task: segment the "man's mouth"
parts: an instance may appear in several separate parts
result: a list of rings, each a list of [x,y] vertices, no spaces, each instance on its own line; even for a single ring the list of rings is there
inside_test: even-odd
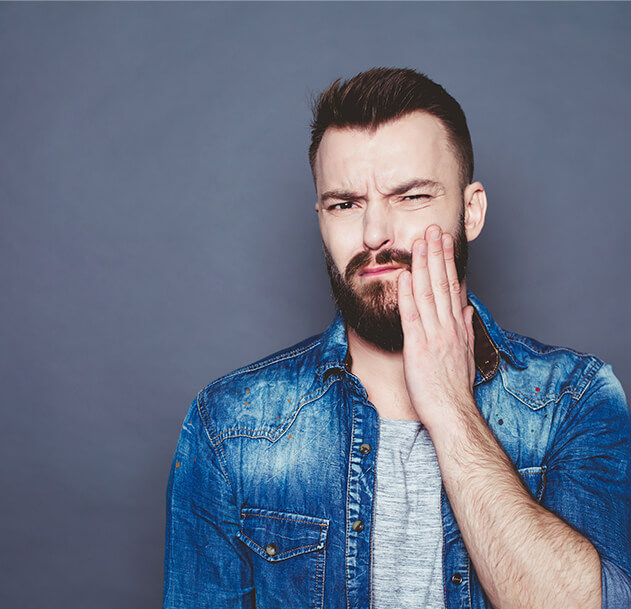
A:
[[[372,253],[366,250],[355,255],[348,264],[344,272],[344,276],[347,282],[351,282],[354,277],[358,277],[368,279],[382,276],[404,268],[410,269],[411,265],[411,253],[407,251],[391,248],[379,252],[373,257]]]
[[[381,265],[377,266],[364,267],[359,273],[359,276],[364,277],[373,277],[378,276],[396,271],[402,269],[402,267],[398,265]]]

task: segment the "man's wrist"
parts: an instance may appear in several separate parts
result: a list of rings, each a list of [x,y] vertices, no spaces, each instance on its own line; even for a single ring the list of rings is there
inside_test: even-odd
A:
[[[452,399],[442,407],[434,408],[430,415],[426,415],[422,417],[423,424],[427,428],[434,443],[443,438],[447,440],[451,438],[463,438],[470,434],[472,430],[472,426],[486,425],[480,414],[475,401],[472,395],[466,395]]]

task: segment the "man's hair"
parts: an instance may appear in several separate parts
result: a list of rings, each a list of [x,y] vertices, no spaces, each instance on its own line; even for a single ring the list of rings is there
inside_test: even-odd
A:
[[[463,188],[473,181],[473,149],[465,115],[457,101],[441,86],[422,74],[411,69],[389,68],[374,68],[360,73],[345,82],[338,78],[315,99],[312,110],[314,115],[311,124],[311,142],[309,150],[309,160],[315,180],[315,160],[322,137],[328,128],[361,128],[373,130],[385,123],[395,120],[415,111],[423,111],[439,119],[445,128],[460,165],[460,175]]]

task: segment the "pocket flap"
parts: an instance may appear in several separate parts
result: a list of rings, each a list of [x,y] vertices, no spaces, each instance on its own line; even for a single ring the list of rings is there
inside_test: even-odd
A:
[[[241,512],[241,527],[237,534],[238,538],[261,557],[272,562],[280,561],[301,554],[325,548],[329,524],[329,520],[292,513],[280,512],[254,508],[244,508]]]

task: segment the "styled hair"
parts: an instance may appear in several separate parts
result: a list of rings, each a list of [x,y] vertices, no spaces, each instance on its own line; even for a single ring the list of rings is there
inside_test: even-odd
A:
[[[389,68],[374,68],[360,73],[345,82],[338,78],[316,98],[312,106],[313,118],[311,124],[311,142],[309,150],[309,160],[315,180],[315,160],[323,135],[328,128],[360,128],[372,130],[388,122],[393,121],[415,111],[423,111],[439,119],[445,128],[460,166],[460,175],[463,188],[472,182],[474,165],[473,150],[465,115],[457,101],[441,86],[422,74],[411,69]]]

